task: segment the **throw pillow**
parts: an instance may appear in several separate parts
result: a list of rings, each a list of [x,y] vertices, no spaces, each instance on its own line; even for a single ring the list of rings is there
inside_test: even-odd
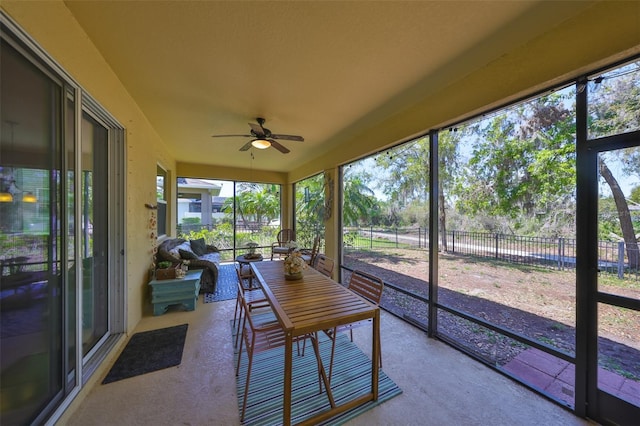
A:
[[[198,256],[196,254],[192,252],[187,250],[179,249],[179,253],[181,258],[183,259],[190,260],[194,260],[198,259]]]
[[[191,240],[190,245],[191,243],[191,248],[196,255],[201,256],[205,254],[206,254],[207,250],[206,244],[204,238],[199,238],[201,239]]]

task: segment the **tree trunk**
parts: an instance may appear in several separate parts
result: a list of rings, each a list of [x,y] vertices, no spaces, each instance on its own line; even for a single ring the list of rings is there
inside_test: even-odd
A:
[[[611,190],[617,209],[622,233],[626,248],[629,265],[630,268],[637,269],[640,265],[640,255],[628,205],[624,195],[617,181],[604,161],[600,158],[599,165],[600,173],[608,184]]]

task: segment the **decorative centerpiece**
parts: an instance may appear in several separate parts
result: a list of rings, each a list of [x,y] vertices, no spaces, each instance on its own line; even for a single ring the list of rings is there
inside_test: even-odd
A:
[[[258,247],[258,243],[251,241],[250,241],[245,245],[247,246],[249,250],[245,253],[244,257],[247,259],[256,259],[262,256],[258,253],[256,253],[256,248]]]
[[[295,241],[291,241],[286,245],[291,249],[284,261],[284,274],[286,280],[297,280],[302,279],[303,274],[303,270],[308,266],[302,257],[302,255],[298,249]]]

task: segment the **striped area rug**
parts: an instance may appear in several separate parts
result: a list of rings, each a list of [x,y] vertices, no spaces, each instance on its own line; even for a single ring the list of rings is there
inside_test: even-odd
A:
[[[273,425],[282,424],[284,351],[282,347],[256,354],[255,353],[244,425]],[[371,360],[355,344],[351,342],[346,334],[340,333],[336,345],[333,376],[331,382],[332,391],[337,405],[369,392],[371,380]],[[305,356],[298,356],[294,346],[293,367],[292,423],[298,423],[320,412],[330,409],[329,401],[325,392],[319,394],[319,389],[316,358],[308,340]],[[380,369],[379,380],[379,401],[372,401],[337,416],[321,424],[330,425],[340,425],[368,410],[402,393],[401,389]],[[247,370],[247,357],[243,350],[241,365],[237,383],[238,405],[241,411]],[[326,338],[320,342],[320,350],[327,375],[329,366],[331,345],[330,341]]]

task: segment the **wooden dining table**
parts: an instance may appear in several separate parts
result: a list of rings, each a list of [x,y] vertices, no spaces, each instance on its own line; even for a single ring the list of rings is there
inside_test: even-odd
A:
[[[293,343],[296,337],[331,329],[337,326],[367,319],[372,319],[371,392],[338,405],[332,404],[330,409],[300,423],[301,424],[314,424],[370,401],[378,400],[378,382],[379,376],[378,363],[380,346],[379,342],[380,312],[378,307],[312,268],[305,268],[302,279],[295,281],[285,280],[283,261],[253,262],[251,267],[285,333],[286,341],[284,362],[283,425],[291,425],[292,385]],[[332,401],[331,389],[326,389]]]

